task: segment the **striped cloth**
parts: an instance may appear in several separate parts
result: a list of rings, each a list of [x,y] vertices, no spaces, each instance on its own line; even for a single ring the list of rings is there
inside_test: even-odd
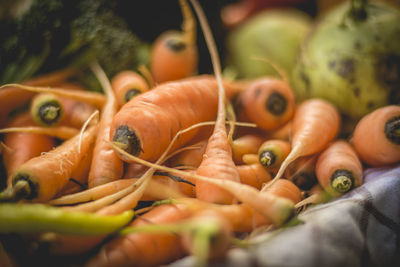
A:
[[[299,218],[305,223],[296,226],[275,232],[271,232],[260,235],[253,239],[257,244],[248,249],[232,249],[223,262],[211,264],[211,266],[269,266],[292,267],[296,266],[321,267],[387,266],[391,267],[400,266],[400,165],[389,168],[369,169],[365,171],[365,180],[364,184],[341,197],[331,202],[310,208],[300,214]],[[187,257],[169,265],[170,267],[193,266],[193,257]]]

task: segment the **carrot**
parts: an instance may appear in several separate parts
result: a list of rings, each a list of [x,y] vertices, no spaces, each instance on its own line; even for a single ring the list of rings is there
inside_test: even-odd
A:
[[[62,119],[61,124],[64,125],[73,127],[81,128],[82,126],[93,113],[96,109],[95,106],[83,101],[74,99],[73,98],[65,97],[58,96],[64,111],[63,121]],[[85,88],[75,83],[67,82],[58,85],[58,87],[65,89],[72,90],[85,91]]]
[[[130,70],[125,70],[127,71],[122,71],[116,74],[111,80],[111,86],[114,92],[117,101],[119,106],[121,106],[137,95],[144,92],[149,90],[149,86],[144,78],[138,73]]]
[[[247,134],[234,139],[231,144],[233,154],[233,158],[235,163],[243,163],[243,162],[242,158],[244,154],[250,154],[257,153],[258,150],[260,146],[264,141],[265,139],[266,138],[260,135],[251,134]]]
[[[31,99],[34,95],[34,93],[29,91],[23,90],[19,88],[15,87],[9,87],[0,89],[0,127],[2,127],[6,124],[8,119],[11,112],[16,109],[27,104]],[[64,69],[32,78],[29,80],[24,82],[23,84],[33,86],[43,86],[54,85],[60,82],[73,75],[76,71],[68,69]]]
[[[186,150],[181,152],[169,160],[169,164],[174,167],[181,166],[197,168],[200,164],[207,145],[207,140],[203,140],[193,145],[193,149]]]
[[[343,140],[337,140],[328,146],[318,157],[315,169],[316,174],[319,184],[330,194],[334,196],[339,196],[362,184],[363,180],[363,168],[358,156],[351,145],[347,142]]]
[[[380,166],[392,164],[400,161],[400,106],[396,105],[391,105],[379,108],[363,117],[356,126],[353,133],[353,141],[354,147],[363,162],[371,166]]]
[[[261,144],[258,150],[258,155],[259,161],[266,169],[271,170],[277,169],[283,162],[290,152],[291,146],[289,142],[277,139],[270,139]]]
[[[64,126],[47,127],[33,126],[19,126],[15,127],[9,127],[1,129],[0,128],[0,133],[23,133],[38,134],[45,135],[57,138],[63,140],[65,140],[71,138],[79,133],[79,130],[75,128]]]
[[[141,164],[133,163],[127,163],[125,167],[123,179],[125,179],[137,177],[141,177],[148,169],[147,167]]]
[[[0,91],[9,88],[15,88],[20,89],[31,92],[42,93],[52,93],[58,96],[67,97],[88,103],[93,105],[97,108],[101,108],[104,104],[106,100],[105,96],[99,93],[92,92],[88,91],[84,91],[70,90],[64,88],[54,87],[32,86],[20,84],[6,84],[1,86],[0,87]]]
[[[317,158],[318,154],[313,155],[301,157],[293,161],[288,167],[285,171],[284,176],[298,186],[301,190],[309,190],[317,183],[317,179],[315,173],[315,165]]]
[[[132,99],[121,108],[114,117],[111,126],[110,135],[110,139],[114,141],[126,145],[125,150],[131,154],[145,159],[153,160],[157,159],[170,143],[179,130],[184,129],[196,123],[213,120],[217,111],[217,100],[218,96],[216,80],[208,75],[194,77],[174,82],[165,83],[154,88]],[[194,130],[181,136],[174,148],[181,146],[191,139],[198,131]],[[234,89],[227,84],[227,96],[232,96]]]
[[[184,20],[182,26],[182,32],[173,30],[167,31],[161,34],[154,42],[152,46],[150,68],[156,82],[160,83],[168,81],[176,80],[188,77],[194,73],[197,68],[198,62],[198,50],[196,44],[196,27],[195,20],[189,6],[185,0],[179,0],[180,7],[181,7]]]
[[[110,84],[104,72],[98,64],[94,64],[92,67],[93,71],[102,85],[104,91],[107,97],[107,100],[101,111],[99,126],[97,133],[91,165],[88,178],[88,182],[89,188],[112,181],[122,178],[123,172],[123,163],[116,153],[108,143],[111,123],[118,109],[118,105]]]
[[[64,110],[60,99],[56,95],[49,93],[39,93],[33,97],[31,104],[30,111],[31,115],[36,123],[43,126],[51,126],[59,124],[62,120],[64,115]]]
[[[0,194],[0,198],[3,201],[22,199],[38,202],[46,202],[55,196],[65,185],[69,180],[71,172],[78,164],[89,148],[94,139],[97,129],[96,125],[85,131],[82,137],[78,135],[68,140],[49,152],[33,158],[21,165],[14,173],[12,177],[12,186]]]
[[[268,133],[267,137],[269,138],[267,139],[278,139],[290,141],[291,132],[292,128],[292,120],[290,120],[282,126],[276,129],[269,132]]]
[[[3,153],[3,163],[6,169],[8,178],[7,184],[11,187],[11,177],[20,166],[24,163],[32,158],[39,156],[42,153],[49,151],[56,145],[54,139],[48,136],[44,135],[31,133],[16,132],[6,134],[4,138],[4,143],[6,148]],[[14,118],[10,125],[11,127],[18,126],[22,126],[33,125],[34,123],[29,113],[23,113],[18,116]]]
[[[273,78],[262,78],[251,83],[247,89],[239,93],[237,98],[238,104],[238,121],[252,121],[260,128],[266,131],[270,131],[279,128],[289,121],[293,116],[295,108],[295,101],[293,92],[287,83],[281,80]]]
[[[277,173],[272,182],[273,182],[280,178],[288,165],[296,159],[302,156],[312,155],[321,151],[337,136],[340,125],[340,116],[336,108],[330,103],[324,100],[315,98],[307,100],[300,104],[296,111],[293,120],[291,140],[291,146],[292,148],[289,154],[282,163]]]
[[[237,169],[239,174],[241,184],[246,184],[254,187],[258,189],[261,189],[263,185],[271,180],[271,174],[260,164],[258,163],[240,165],[237,165]]]
[[[140,266],[157,266],[161,264],[165,264],[177,259],[185,255],[179,236],[173,233],[133,233],[118,237],[104,245],[101,249],[98,254],[93,257],[86,265],[86,267],[97,266],[95,267],[110,266],[127,266],[131,265]],[[184,220],[191,215],[189,206],[180,204],[176,205],[171,204],[158,206],[142,216],[138,217],[130,226],[141,226],[151,224],[159,224],[177,222]]]
[[[299,202],[296,203],[295,207],[299,209],[304,207],[308,205],[314,205],[327,202],[334,198],[334,197],[327,192],[321,185],[317,183],[310,189],[307,193],[308,196]]]

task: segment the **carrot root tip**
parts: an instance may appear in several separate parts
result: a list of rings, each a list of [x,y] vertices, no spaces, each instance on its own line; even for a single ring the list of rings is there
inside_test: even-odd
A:
[[[265,104],[266,104],[266,109],[270,112],[275,115],[279,115],[283,114],[286,110],[287,106],[287,101],[284,96],[283,97],[280,93],[274,92],[269,96]]]
[[[260,153],[259,160],[262,165],[266,167],[270,166],[274,164],[276,160],[276,158],[275,154],[271,151],[262,151],[264,152]]]
[[[41,122],[47,125],[52,125],[59,121],[59,119],[61,116],[62,109],[61,108],[58,104],[59,103],[47,103],[39,108],[38,113],[39,119],[40,117]]]
[[[117,129],[113,138],[113,141],[117,143],[125,145],[125,147],[123,147],[123,151],[124,150],[130,154],[135,156],[139,155],[142,150],[141,147],[141,143],[139,139],[134,131],[129,129],[127,125],[122,125]]]
[[[337,192],[341,193],[345,193],[352,189],[353,185],[353,177],[352,173],[346,170],[336,170],[332,176],[331,181],[331,185],[333,189]]]
[[[32,187],[32,182],[29,180],[22,179],[14,183],[12,187],[8,187],[7,189],[0,193],[0,203],[3,202],[14,202],[18,201],[22,199],[31,199],[37,196],[37,190],[36,193],[32,190],[33,186]]]
[[[125,101],[128,102],[133,98],[141,93],[141,91],[137,89],[132,89],[128,90],[125,94]]]
[[[385,125],[385,134],[388,139],[389,140],[394,143],[398,145],[400,145],[400,116],[396,116],[388,121]]]

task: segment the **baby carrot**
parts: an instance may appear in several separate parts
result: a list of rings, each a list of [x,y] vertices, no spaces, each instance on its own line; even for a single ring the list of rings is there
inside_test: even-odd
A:
[[[257,80],[250,84],[248,88],[241,92],[239,94],[237,98],[238,104],[238,120],[250,121],[256,123],[258,127],[266,131],[270,131],[279,128],[289,121],[293,116],[295,108],[295,101],[293,92],[287,83],[281,80],[273,78],[263,78]]]
[[[45,152],[49,151],[56,145],[54,139],[48,136],[40,134],[29,133],[19,132],[15,132],[6,134],[4,138],[4,143],[7,148],[8,149],[4,149],[3,156],[3,163],[6,169],[8,178],[7,184],[11,187],[11,180],[12,176],[19,167],[24,163],[32,158],[36,157],[40,155]],[[23,113],[18,116],[14,118],[10,125],[11,127],[18,126],[22,126],[33,125],[34,123],[29,113]]]
[[[20,199],[24,199],[37,202],[44,202],[49,200],[55,196],[65,185],[69,180],[71,172],[78,164],[89,148],[94,139],[97,130],[97,126],[93,126],[85,131],[82,137],[78,135],[66,141],[49,152],[33,158],[21,165],[14,173],[12,177],[12,185],[0,194],[1,201],[7,201]]]
[[[149,87],[145,79],[138,73],[134,71],[127,70],[117,73],[111,80],[111,86],[114,92],[117,101],[119,106],[122,106],[134,97],[139,94],[149,90]]]
[[[347,142],[343,140],[337,140],[328,146],[318,157],[315,169],[316,175],[320,185],[330,194],[334,196],[339,196],[362,184],[363,180],[363,168],[358,156],[351,145]]]
[[[259,163],[255,163],[251,164],[236,165],[239,175],[241,184],[246,184],[254,187],[258,189],[261,189],[263,185],[271,180],[271,174]]]
[[[291,149],[290,142],[277,139],[270,139],[261,144],[258,150],[258,155],[259,161],[266,169],[271,170],[277,169],[289,154]]]
[[[296,159],[302,156],[312,155],[321,151],[337,136],[340,125],[340,115],[336,108],[330,103],[324,100],[315,98],[307,100],[301,103],[297,109],[293,119],[291,142],[291,146],[292,148],[289,154],[282,163],[273,181],[275,181],[280,178],[287,166]]]
[[[9,87],[0,89],[0,127],[2,127],[6,124],[10,114],[12,111],[28,103],[34,95],[34,92],[27,91],[16,87]],[[72,75],[76,71],[68,69],[63,69],[55,72],[44,74],[40,76],[34,77],[29,80],[24,82],[23,84],[33,86],[45,86],[54,85],[64,80]]]
[[[264,136],[253,134],[248,134],[244,135],[234,139],[231,144],[234,162],[237,163],[243,163],[243,162],[242,158],[244,154],[252,154],[257,153],[258,150],[261,144],[264,142],[265,138]]]
[[[61,101],[56,95],[49,93],[40,93],[33,97],[31,104],[30,111],[32,116],[34,120],[38,125],[47,126],[51,126],[59,124],[63,120],[64,110]]]
[[[357,124],[353,134],[353,141],[354,147],[363,162],[371,166],[380,166],[392,164],[400,161],[400,106],[396,105],[391,105],[379,108],[363,117]]]
[[[122,178],[123,172],[123,162],[109,144],[108,141],[110,137],[110,126],[114,116],[118,109],[118,105],[109,81],[104,72],[98,64],[93,64],[92,68],[96,76],[100,82],[106,95],[107,100],[102,109],[101,112],[99,124],[95,142],[93,156],[88,177],[88,184],[89,188],[112,181]]]
[[[194,73],[197,68],[198,60],[198,50],[196,44],[196,28],[195,19],[186,1],[187,0],[179,0],[179,3],[182,10],[184,21],[182,25],[183,32],[175,31],[168,31],[163,33],[155,40],[152,48],[150,65],[152,74],[156,82],[160,83],[168,81],[176,80],[188,77]]]

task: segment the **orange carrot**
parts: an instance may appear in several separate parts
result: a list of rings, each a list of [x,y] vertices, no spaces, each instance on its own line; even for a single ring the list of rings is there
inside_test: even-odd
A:
[[[282,126],[270,132],[268,132],[268,139],[278,139],[290,141],[291,132],[292,128],[292,120],[290,120]]]
[[[114,116],[118,109],[118,104],[114,95],[111,85],[104,72],[97,63],[91,67],[100,82],[107,97],[107,100],[101,111],[99,126],[97,133],[91,165],[88,178],[88,184],[89,188],[112,181],[122,178],[123,173],[123,162],[109,144],[108,141],[110,137],[110,126]]]
[[[82,137],[78,135],[68,140],[49,152],[33,158],[21,165],[14,173],[12,177],[12,186],[0,194],[0,198],[4,201],[8,201],[18,199],[24,199],[37,202],[46,202],[55,196],[68,182],[72,171],[78,165],[84,154],[86,153],[94,139],[97,129],[96,125],[85,131]]]
[[[258,189],[261,189],[263,185],[271,180],[271,175],[261,164],[257,163],[252,163],[254,164],[246,165],[248,164],[241,165],[237,165],[237,169],[239,174],[241,184],[246,184],[254,187]]]
[[[277,169],[283,162],[290,152],[291,146],[289,142],[277,139],[270,139],[261,144],[258,150],[258,155],[259,161],[266,169],[271,170]]]
[[[34,92],[23,90],[16,87],[9,87],[0,89],[0,127],[2,127],[6,124],[8,119],[11,112],[16,109],[27,104],[31,99],[34,95]],[[24,82],[25,85],[38,86],[48,86],[54,85],[64,80],[72,75],[76,71],[68,69],[64,69],[32,78],[29,80]]]
[[[363,162],[371,166],[382,166],[392,164],[400,161],[400,106],[390,105],[378,109],[364,116],[357,124],[353,134],[353,141],[354,147]]]
[[[207,140],[203,140],[193,145],[194,149],[191,149],[180,152],[180,153],[173,157],[169,160],[169,164],[174,167],[181,166],[197,168],[200,164],[207,144]]]
[[[60,99],[56,95],[49,93],[39,93],[34,96],[31,103],[30,110],[31,115],[36,123],[43,126],[54,126],[60,123],[63,119],[64,114],[64,110]]]
[[[195,19],[188,5],[185,0],[179,0],[183,15],[184,21],[182,26],[183,32],[175,31],[171,30],[163,33],[154,41],[151,54],[151,64],[150,62],[151,71],[156,82],[160,83],[168,81],[176,80],[191,76],[197,68],[198,60],[198,50],[196,44],[196,28]]]
[[[185,255],[179,236],[173,233],[132,233],[127,235],[118,237],[104,245],[101,249],[98,254],[87,263],[85,267],[90,267],[94,266],[99,267],[112,266],[116,267],[133,265],[138,266],[157,266],[161,264],[166,264]],[[188,205],[171,205],[158,206],[142,216],[138,217],[130,226],[140,226],[148,224],[162,224],[182,221],[190,216],[190,209]]]
[[[36,157],[40,155],[45,152],[49,151],[56,145],[54,139],[48,136],[39,134],[29,133],[18,132],[14,133],[9,133],[5,135],[4,139],[4,143],[6,147],[3,153],[3,163],[6,169],[8,178],[7,184],[11,187],[11,180],[12,176],[19,167],[24,163],[32,158]],[[34,124],[33,120],[29,113],[23,113],[18,116],[14,118],[10,125],[12,127],[25,126]]]
[[[217,111],[217,100],[218,96],[216,79],[206,75],[160,85],[151,90],[137,96],[124,105],[114,117],[112,122],[110,134],[113,141],[126,145],[125,150],[131,154],[138,156],[144,159],[154,160],[158,158],[170,143],[173,137],[181,130],[200,122],[213,120]],[[196,134],[197,130],[194,130],[179,137],[178,141],[174,148],[181,146],[188,141]],[[234,90],[228,83],[225,87],[229,90]],[[232,91],[227,93],[228,97],[233,95]]]
[[[295,101],[293,92],[287,83],[281,80],[273,78],[263,78],[255,81],[245,90],[239,93],[237,100],[238,102],[238,120],[249,121],[256,123],[258,127],[264,130],[269,131],[279,128],[289,121],[293,116],[295,108]]]
[[[300,104],[296,111],[293,120],[291,142],[292,149],[287,157],[282,163],[276,175],[273,180],[273,182],[280,178],[287,166],[296,159],[302,156],[312,155],[321,151],[337,136],[340,125],[340,116],[336,108],[330,103],[321,99],[309,99]]]
[[[362,184],[363,180],[363,168],[358,156],[351,145],[347,142],[343,140],[337,140],[331,144],[319,155],[315,169],[317,178],[320,185],[330,194],[334,196],[339,196]]]
[[[258,149],[265,139],[266,138],[260,135],[251,134],[247,134],[234,139],[231,144],[233,154],[233,158],[235,163],[243,163],[243,162],[242,158],[244,154],[250,154],[257,153]]]
[[[122,71],[116,74],[111,80],[111,85],[115,95],[117,101],[119,106],[121,106],[128,102],[132,98],[139,94],[149,90],[149,87],[145,79],[141,75],[134,71],[126,70],[127,71]]]
[[[45,127],[37,126],[18,126],[16,127],[9,127],[0,129],[0,133],[26,133],[35,134],[46,135],[50,137],[54,137],[59,139],[64,140],[71,138],[79,133],[78,129],[66,126]]]

